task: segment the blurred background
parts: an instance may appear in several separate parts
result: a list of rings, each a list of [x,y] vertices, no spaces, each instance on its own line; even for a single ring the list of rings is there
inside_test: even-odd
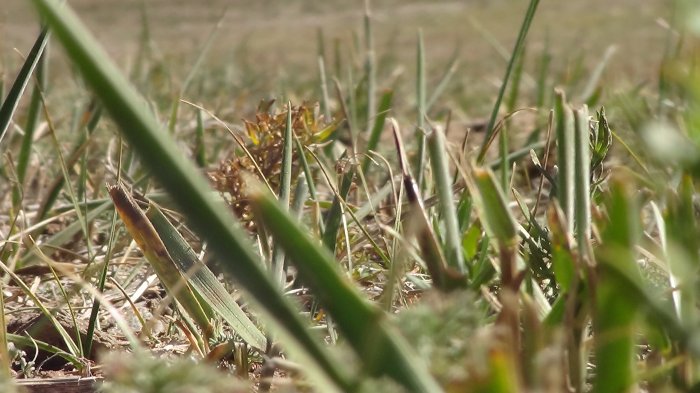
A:
[[[269,97],[316,102],[320,100],[318,57],[323,54],[328,78],[336,78],[344,85],[352,78],[359,79],[367,51],[364,28],[366,1],[252,0],[74,0],[68,1],[117,62],[140,85],[153,87],[143,92],[166,109],[172,97],[168,92],[177,92],[209,41],[210,45],[194,83],[184,98],[198,102],[223,116],[230,114],[232,121],[252,114],[256,103]],[[452,65],[454,73],[442,97],[442,107],[451,109],[457,122],[469,124],[481,121],[490,111],[528,3],[524,0],[403,1],[377,0],[369,2],[378,87],[396,90],[395,110],[414,108],[418,31],[424,35],[428,88],[434,88]],[[656,86],[658,72],[669,35],[668,22],[672,13],[671,0],[542,0],[527,40],[519,107],[550,101],[539,92],[550,94],[557,84],[578,95],[597,68],[602,70],[599,84],[607,95]],[[39,21],[27,0],[4,0],[0,12],[0,76],[8,86],[37,33]],[[53,58],[51,77],[55,92],[71,92],[60,84],[74,85],[79,78],[63,78],[71,68],[60,55],[60,46],[54,45],[50,52]],[[542,70],[546,70],[544,89],[536,89]],[[66,101],[77,99],[66,95]]]
[[[324,33],[327,51],[332,51],[336,39],[343,45],[352,45],[361,35],[364,1],[252,0],[71,0],[70,4],[123,66],[136,57],[145,19],[154,50],[164,56],[192,58],[220,18],[225,14],[208,62],[246,62],[270,75],[316,66],[319,29]],[[408,68],[414,63],[417,30],[424,32],[429,67],[442,65],[456,50],[464,74],[482,78],[501,75],[505,52],[510,52],[527,4],[525,0],[499,0],[425,1],[375,0],[370,3],[374,22],[376,52],[382,56],[393,56]],[[607,77],[622,77],[638,82],[646,78],[653,78],[660,59],[666,32],[662,18],[670,14],[670,0],[542,0],[529,39],[528,52],[536,52],[548,44],[557,69],[582,61],[595,63],[603,56],[608,46],[618,47]],[[14,47],[25,52],[35,37],[38,21],[27,0],[2,0],[0,11],[0,54],[7,60],[20,61]]]

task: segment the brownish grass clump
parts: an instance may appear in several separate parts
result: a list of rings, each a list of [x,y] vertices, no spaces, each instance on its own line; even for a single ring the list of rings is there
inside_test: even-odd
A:
[[[245,228],[252,231],[255,227],[251,207],[246,198],[246,183],[244,173],[254,176],[259,180],[267,183],[274,192],[278,194],[282,164],[284,141],[284,132],[287,125],[288,107],[275,111],[271,109],[274,101],[267,101],[259,105],[254,121],[244,120],[245,126],[249,141],[245,148],[237,151],[231,157],[221,161],[218,168],[208,172],[208,176],[216,190],[221,193]],[[291,107],[291,124],[294,135],[303,147],[311,149],[328,139],[338,124],[333,122],[329,123],[312,107],[306,104]],[[292,182],[298,177],[301,167],[298,149],[293,149],[292,162]]]

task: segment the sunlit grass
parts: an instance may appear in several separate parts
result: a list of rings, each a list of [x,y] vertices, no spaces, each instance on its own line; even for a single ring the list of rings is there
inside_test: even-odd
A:
[[[696,262],[700,256],[696,182],[700,171],[700,84],[695,61],[698,37],[684,31],[684,19],[674,19],[658,87],[640,84],[629,92],[604,77],[616,58],[582,47],[567,68],[555,64],[561,54],[539,46],[537,16],[554,12],[535,0],[499,27],[520,35],[511,53],[483,28],[480,37],[505,56],[488,95],[482,84],[466,94],[460,52],[443,63],[431,54],[430,40],[416,29],[410,58],[412,74],[398,72],[402,58],[390,58],[369,1],[356,37],[330,45],[323,31],[317,34],[310,69],[288,67],[286,77],[262,81],[254,63],[255,45],[237,49],[246,56],[233,76],[208,70],[205,53],[217,50],[211,38],[177,72],[152,48],[151,19],[144,13],[137,59],[125,74],[70,8],[52,0],[32,1],[74,69],[73,103],[57,102],[47,64],[33,51],[0,108],[0,130],[5,130],[1,184],[7,195],[0,203],[3,324],[0,336],[0,382],[42,376],[46,370],[105,378],[107,391],[155,391],[176,384],[220,392],[225,384],[267,390],[456,392],[693,390],[700,383]],[[483,121],[454,121],[469,102],[480,102]],[[644,65],[656,71],[655,59]]]

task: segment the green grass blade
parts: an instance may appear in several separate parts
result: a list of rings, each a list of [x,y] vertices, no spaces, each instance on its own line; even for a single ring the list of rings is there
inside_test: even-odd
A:
[[[425,132],[426,106],[426,85],[424,44],[422,30],[418,31],[417,55],[416,102],[417,115],[416,122],[416,138],[418,145],[418,150],[414,165],[416,177],[416,181],[419,190],[423,190],[424,174],[424,165],[426,157],[426,136]]]
[[[391,109],[393,98],[393,90],[387,90],[382,95],[376,115],[374,119],[374,123],[366,147],[365,152],[373,151],[377,148],[386,120],[388,114]],[[363,159],[361,166],[361,172],[366,175],[371,161],[369,155],[366,155]]]
[[[66,167],[71,168],[78,162],[89,145],[90,140],[98,123],[101,118],[102,112],[102,107],[94,101],[89,104],[88,110],[89,118],[86,125],[87,133],[87,139],[82,132],[76,143],[68,156],[66,163]],[[36,222],[40,221],[45,218],[48,212],[53,206],[65,184],[65,179],[62,171],[53,181],[46,192],[46,196],[40,205],[37,215]]]
[[[266,349],[266,339],[264,335],[248,317],[238,305],[233,297],[226,290],[209,268],[200,261],[190,246],[155,204],[151,204],[145,214],[158,233],[177,268],[182,274],[188,276],[188,281],[195,293],[208,304],[211,309],[221,316],[248,345],[261,351]]]
[[[193,228],[208,243],[223,265],[231,274],[255,299],[256,303],[262,306],[270,320],[275,322],[292,342],[287,344],[302,351],[307,358],[313,360],[307,367],[324,371],[324,375],[338,386],[348,388],[349,384],[346,372],[332,360],[316,339],[311,336],[295,309],[266,274],[242,230],[232,225],[233,217],[220,198],[209,192],[210,188],[194,165],[182,159],[182,153],[144,105],[142,100],[78,18],[68,7],[59,7],[57,3],[49,0],[33,0],[34,4],[46,19],[85,79],[102,100],[104,106],[140,156],[144,165],[151,169],[161,185],[169,192],[173,200],[184,209]]]
[[[102,293],[105,286],[116,239],[116,231],[117,215],[116,211],[113,210],[108,239],[107,249],[104,260],[104,266],[97,280],[96,290]],[[94,335],[97,324],[98,314],[100,306],[100,303],[96,297],[93,302],[86,335],[86,340],[85,353],[90,354],[92,350]]]
[[[596,377],[593,390],[598,393],[618,392],[634,390],[636,361],[635,356],[635,319],[643,302],[626,287],[626,283],[607,271],[614,265],[616,269],[624,271],[637,282],[641,282],[641,276],[637,269],[635,247],[639,239],[639,210],[631,192],[619,182],[612,187],[608,207],[610,220],[602,235],[603,246],[599,248],[597,254],[600,267],[599,281],[596,288],[596,308],[594,317]]]
[[[77,222],[80,223],[86,245],[88,258],[92,260],[92,243],[90,233],[90,229],[84,213],[81,209],[79,197],[71,182],[67,181],[66,183],[68,192],[70,199],[74,206],[77,219]],[[63,177],[64,179],[69,180],[69,171],[61,149],[60,143],[56,134],[56,130],[50,117],[46,105],[46,103],[42,96],[42,102],[45,116],[47,120],[52,142],[55,148]]]
[[[520,285],[518,273],[516,246],[518,241],[517,223],[508,208],[505,197],[498,186],[493,173],[489,170],[474,167],[472,179],[468,179],[467,184],[474,199],[475,209],[489,238],[496,242],[499,257],[501,284],[504,288],[512,292],[509,296],[514,296]],[[516,319],[511,319],[510,323],[514,341],[517,342],[519,334]],[[506,323],[510,318],[505,318],[502,322]],[[514,314],[518,312],[517,308],[512,310]],[[508,291],[504,291],[502,296],[506,296]],[[502,312],[505,313],[505,307]]]
[[[27,168],[33,144],[34,134],[39,117],[39,113],[41,105],[41,94],[45,89],[48,70],[48,62],[46,59],[46,53],[49,49],[45,49],[40,58],[36,68],[36,85],[33,90],[32,95],[27,113],[27,121],[24,129],[25,133],[17,160],[17,175],[20,185],[24,183]]]
[[[2,141],[11,123],[12,118],[19,104],[21,98],[40,59],[48,40],[48,28],[43,28],[36,40],[8,93],[0,107],[0,141]]]
[[[432,170],[435,181],[439,202],[440,215],[444,223],[446,232],[445,237],[445,252],[446,260],[448,265],[463,273],[467,271],[463,256],[461,236],[457,220],[457,213],[454,200],[454,193],[448,166],[448,157],[446,151],[446,147],[445,136],[439,128],[434,128],[427,140]]]
[[[402,181],[410,207],[405,231],[415,236],[418,242],[426,267],[431,278],[433,287],[446,292],[464,285],[464,281],[460,274],[447,269],[447,263],[440,247],[439,243],[428,218],[424,204],[416,183],[411,175],[410,170],[398,124],[395,120],[391,119],[395,144],[402,173]]]
[[[206,151],[204,137],[205,130],[203,118],[203,112],[201,109],[197,109],[196,114],[195,144],[194,153],[196,162],[199,167],[205,168],[207,164],[206,157]]]
[[[530,0],[530,2],[521,27],[503,79],[499,92],[486,128],[486,134],[476,162],[481,164],[485,158],[487,145],[486,143],[491,137],[494,131],[494,127],[496,124],[502,101],[504,97],[507,85],[517,60],[524,48],[525,42],[531,23],[534,17],[540,0]]]
[[[281,204],[289,210],[291,193],[291,185],[293,153],[293,141],[292,116],[292,107],[291,102],[288,102],[286,125],[283,140],[284,145],[280,176],[280,188],[278,192],[278,197]],[[284,270],[285,259],[283,250],[275,244],[272,257],[272,267],[273,275],[280,283],[283,287],[286,280],[286,276]]]
[[[474,204],[488,235],[500,244],[507,245],[512,245],[517,239],[516,222],[508,208],[503,193],[499,188],[492,172],[488,170],[478,168],[474,168],[473,173],[473,181],[468,184],[474,198]]]
[[[212,44],[221,26],[226,15],[226,11],[224,11],[214,27],[209,34],[198,55],[192,67],[186,76],[184,81],[177,94],[177,96],[172,105],[168,124],[168,128],[171,133],[174,132],[178,114],[179,112],[180,101],[187,90],[194,77],[201,67]]]
[[[312,172],[307,159],[305,150],[298,138],[294,135],[294,140],[296,148],[299,153],[299,160],[302,166],[305,180],[307,185],[310,198],[314,201],[314,210],[313,214],[315,219],[318,231],[317,233],[324,233],[324,224],[321,216],[319,202],[317,198],[315,183]]]
[[[335,195],[330,209],[329,209],[324,225],[325,230],[322,237],[323,244],[333,253],[335,252],[336,242],[342,219],[343,210],[341,201],[346,199],[352,185],[355,172],[355,168],[350,168],[348,172],[344,173],[342,177],[340,186]]]
[[[676,306],[677,314],[684,325],[689,326],[696,326],[699,320],[695,305],[698,298],[698,288],[693,284],[698,250],[696,240],[700,235],[700,229],[695,215],[697,195],[696,185],[691,176],[683,175],[676,190],[669,199],[667,208],[663,227],[659,227],[659,235],[663,253],[667,254],[669,274],[674,289],[673,298]]]
[[[550,67],[552,58],[550,50],[550,45],[549,36],[548,34],[538,63],[538,73],[536,87],[536,108],[545,108],[545,103],[548,99],[548,95],[549,91],[548,86],[548,77],[550,73]]]
[[[0,378],[7,380],[12,377],[12,362],[8,345],[7,317],[5,312],[0,314],[0,345],[3,345],[0,348]],[[0,296],[0,306],[2,310],[6,309],[4,296]],[[6,284],[0,280],[0,291],[5,291]]]
[[[556,196],[566,219],[569,232],[573,234],[574,216],[575,207],[574,203],[575,189],[575,132],[573,114],[566,101],[565,93],[558,89],[555,91],[556,97],[555,110],[556,120],[557,160],[558,166]]]
[[[272,197],[258,187],[251,196],[256,213],[263,220],[277,242],[283,246],[287,255],[297,268],[302,279],[315,293],[334,319],[336,324],[365,365],[365,370],[374,375],[389,375],[412,392],[423,392],[440,391],[435,382],[398,333],[388,323],[380,310],[366,302],[341,274],[333,257],[326,249],[319,246]]]
[[[574,111],[575,131],[574,139],[575,159],[574,176],[575,180],[574,189],[575,194],[574,198],[575,204],[575,220],[577,232],[577,242],[579,247],[579,251],[584,255],[584,251],[587,249],[591,233],[590,192],[590,146],[589,119],[588,108],[584,105],[583,107]]]

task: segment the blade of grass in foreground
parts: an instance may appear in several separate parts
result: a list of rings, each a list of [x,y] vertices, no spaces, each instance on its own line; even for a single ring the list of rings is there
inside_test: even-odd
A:
[[[634,391],[636,361],[635,356],[635,320],[640,308],[643,304],[633,290],[629,290],[627,283],[608,271],[612,266],[625,272],[636,281],[641,281],[634,250],[639,238],[639,208],[627,187],[618,180],[611,187],[609,206],[610,220],[602,235],[603,245],[598,248],[599,273],[600,281],[597,286],[597,294],[596,309],[593,323],[596,344],[594,393]]]
[[[12,118],[34,70],[40,59],[48,40],[48,28],[43,28],[40,34],[35,42],[6,98],[0,107],[0,140],[1,142],[10,124]]]
[[[140,154],[143,164],[151,169],[153,174],[185,213],[193,229],[207,242],[233,278],[253,296],[256,303],[263,307],[269,321],[275,321],[279,329],[289,341],[284,346],[297,350],[296,356],[304,356],[309,374],[321,378],[328,384],[327,389],[350,389],[351,384],[346,371],[338,362],[332,361],[328,353],[310,333],[294,308],[264,271],[246,236],[239,227],[232,225],[234,218],[219,197],[209,192],[209,186],[193,164],[183,159],[182,154],[171,137],[158,124],[154,117],[143,104],[143,100],[130,85],[83,24],[67,6],[60,7],[58,3],[50,0],[33,0],[33,3],[47,20],[55,35],[63,44],[67,53],[87,82],[100,97],[104,105],[133,147]]]
[[[250,198],[257,216],[261,218],[277,242],[281,244],[290,260],[294,263],[302,280],[310,286],[333,317],[335,322],[365,365],[365,369],[372,375],[389,375],[412,392],[440,391],[438,386],[398,332],[393,329],[381,311],[364,300],[350,284],[340,274],[333,256],[305,233],[288,213],[284,211],[277,201],[259,187],[255,188]]]

